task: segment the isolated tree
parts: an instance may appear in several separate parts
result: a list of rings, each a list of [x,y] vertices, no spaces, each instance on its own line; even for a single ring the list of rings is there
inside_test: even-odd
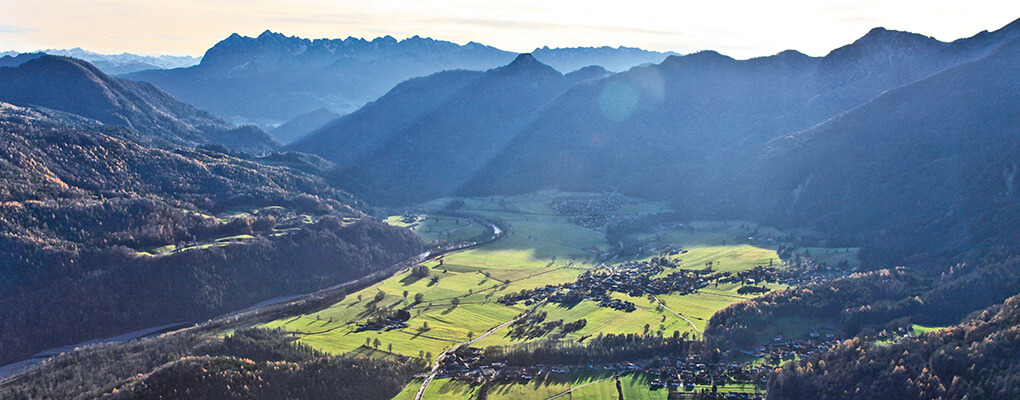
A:
[[[414,302],[416,303],[420,303],[423,301],[424,297],[425,296],[421,293],[416,293],[414,297]]]
[[[381,345],[381,341],[377,338],[373,340],[373,346],[376,350]]]
[[[407,290],[404,290],[402,294],[405,299],[408,297],[409,293]]]
[[[429,269],[426,265],[419,264],[412,268],[411,273],[412,276],[420,278],[428,277],[430,274]]]
[[[468,341],[469,340],[471,340],[473,338],[474,334],[473,332],[469,331],[467,334]]]
[[[377,302],[382,301],[385,297],[386,296],[384,292],[380,290],[375,294],[374,299]]]
[[[389,343],[387,346],[387,352],[392,353],[393,351],[393,347],[392,343]]]

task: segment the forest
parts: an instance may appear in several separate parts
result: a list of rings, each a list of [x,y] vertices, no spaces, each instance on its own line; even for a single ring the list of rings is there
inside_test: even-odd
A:
[[[819,356],[784,365],[774,375],[769,384],[769,397],[779,399],[842,399],[852,392],[855,399],[967,399],[994,398],[1007,399],[1020,397],[1020,360],[1016,356],[1020,350],[1020,296],[1013,296],[1003,303],[974,313],[961,325],[947,328],[896,343],[876,343],[860,338],[849,339],[836,348]]]
[[[0,399],[63,399],[73,396],[79,398],[129,399],[352,399],[389,399],[415,374],[425,367],[418,359],[401,362],[360,358],[333,357],[295,343],[280,331],[244,329],[218,340],[199,334],[182,332],[155,339],[81,349],[21,376],[18,380],[0,389]]]
[[[0,135],[0,173],[5,183],[0,190],[0,300],[7,306],[0,308],[0,362],[10,362],[51,347],[164,324],[200,320],[278,296],[310,292],[387,267],[421,252],[422,242],[410,232],[390,226],[360,212],[361,203],[313,175],[288,168],[269,166],[205,148],[160,148],[128,131],[113,128],[91,129],[69,127],[41,114],[22,109],[22,113],[4,113]]]

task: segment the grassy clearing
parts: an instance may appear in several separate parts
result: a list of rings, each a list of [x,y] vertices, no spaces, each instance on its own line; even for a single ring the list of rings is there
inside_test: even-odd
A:
[[[670,257],[678,260],[681,269],[703,269],[711,263],[711,268],[717,271],[734,273],[751,269],[759,265],[767,265],[781,263],[775,250],[753,246],[748,244],[736,244],[725,246],[691,247],[687,253]],[[663,277],[674,271],[668,270],[663,272]]]
[[[536,376],[531,382],[500,383],[492,385],[488,393],[488,398],[503,400],[543,400],[574,388],[570,394],[561,398],[579,400],[593,400],[616,399],[620,395],[616,386],[617,378],[612,378],[613,372],[594,370],[575,370],[565,374],[547,374]],[[641,373],[631,373],[619,377],[624,400],[664,400],[668,398],[668,389],[650,390],[649,383],[654,378]],[[480,385],[447,379],[436,379],[428,388],[425,398],[432,400],[476,399]],[[717,386],[720,392],[752,393],[762,390],[750,384],[729,384]],[[421,380],[414,380],[393,400],[406,400],[413,399],[421,384]],[[697,385],[693,391],[711,390],[711,385]]]
[[[930,332],[938,331],[939,330],[947,328],[943,326],[925,326],[914,324],[912,324],[910,330],[911,328],[912,335],[916,337],[921,336]]]
[[[484,234],[488,231],[485,226],[472,221],[454,217],[427,215],[416,215],[409,219],[400,215],[390,216],[384,220],[391,225],[409,228],[426,242],[446,242],[450,243],[469,240]]]
[[[430,385],[423,397],[429,400],[450,400],[473,399],[477,397],[477,391],[480,385],[472,385],[467,382],[448,379],[436,379]],[[393,400],[413,400],[423,381],[419,379],[411,381]]]
[[[521,400],[546,399],[575,387],[610,377],[615,373],[604,371],[574,370],[568,373],[560,374],[546,374],[535,377],[532,381],[525,383],[507,383],[493,384],[488,394],[488,399],[510,400],[523,399]],[[612,386],[612,397],[591,397],[602,399],[616,397],[616,388]],[[595,384],[584,387],[584,389],[595,387],[592,391],[596,392],[601,384]],[[610,384],[615,385],[615,380],[609,380]],[[567,396],[563,398],[578,398],[571,396]]]
[[[798,254],[807,254],[819,263],[824,263],[830,266],[836,266],[845,261],[850,268],[860,266],[859,256],[860,248],[855,247],[849,248],[829,248],[809,247],[797,248]]]

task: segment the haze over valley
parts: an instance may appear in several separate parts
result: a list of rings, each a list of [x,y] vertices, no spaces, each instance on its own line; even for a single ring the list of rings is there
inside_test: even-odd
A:
[[[542,44],[522,54],[472,41],[462,44],[428,37],[309,39],[268,30],[254,37],[231,33],[199,56],[105,55],[80,49],[0,53],[0,327],[0,399],[320,399],[669,399],[1018,398],[1020,271],[1020,20],[952,41],[885,27],[863,28],[857,38],[816,56],[794,50],[737,59],[717,51],[656,51],[624,46],[567,47]]]

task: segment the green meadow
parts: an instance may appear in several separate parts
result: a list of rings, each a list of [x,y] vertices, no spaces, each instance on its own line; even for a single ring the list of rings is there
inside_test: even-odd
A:
[[[483,235],[487,230],[485,226],[466,219],[446,216],[428,215],[416,215],[414,220],[408,222],[404,216],[395,215],[387,218],[385,222],[397,226],[405,227],[410,229],[427,242],[455,242],[468,240]]]
[[[916,337],[924,335],[925,334],[947,328],[943,326],[925,326],[914,324],[910,327],[912,335]]]
[[[490,385],[487,398],[504,400],[544,400],[573,389],[569,394],[559,399],[592,400],[617,399],[622,389],[623,398],[629,400],[666,400],[668,396],[668,389],[649,390],[649,382],[654,378],[642,373],[630,373],[620,376],[620,391],[616,385],[617,378],[613,378],[614,374],[606,371],[581,369],[562,374],[543,374],[528,382],[503,383]],[[430,385],[423,397],[430,400],[478,399],[481,385],[468,382],[449,379],[436,379]],[[718,386],[719,392],[754,393],[763,389],[747,384],[729,384]],[[420,379],[411,382],[394,400],[412,400],[421,384]],[[692,391],[711,390],[711,386],[697,385]]]
[[[550,203],[557,198],[598,198],[601,194],[546,192],[526,195],[465,199],[460,211],[504,220],[511,228],[507,237],[478,248],[449,254],[424,264],[429,269],[429,277],[417,277],[409,269],[364,289],[323,310],[273,321],[262,326],[285,329],[303,343],[333,354],[385,358],[435,356],[450,347],[480,335],[526,311],[525,305],[507,306],[496,302],[503,294],[573,281],[582,272],[598,267],[613,255],[615,246],[607,241],[605,232],[576,225],[566,216],[556,214]],[[614,297],[633,302],[637,308],[633,313],[613,310],[588,301],[569,306],[549,302],[539,308],[547,313],[546,321],[572,322],[582,318],[588,322],[581,330],[564,335],[563,340],[576,340],[600,334],[627,334],[671,335],[676,331],[697,337],[715,312],[731,304],[753,297],[738,294],[739,283],[709,285],[692,295],[660,295],[659,300],[686,320],[663,308],[655,299],[614,293]],[[775,249],[751,243],[747,238],[750,232],[780,236],[781,232],[742,221],[692,222],[677,230],[657,229],[634,235],[652,248],[683,247],[687,253],[673,255],[681,269],[702,269],[709,265],[717,271],[738,272],[760,265],[781,264]],[[439,199],[416,208],[420,215],[393,215],[386,222],[407,227],[427,241],[449,242],[471,238],[483,232],[486,227],[458,218],[429,214],[444,209],[453,199]],[[581,373],[540,377],[529,383],[492,384],[488,399],[544,399],[571,388],[606,377],[590,371]],[[357,332],[357,325],[383,310],[406,309],[411,315],[408,328]],[[478,386],[459,381],[437,380],[429,387],[426,399],[463,399],[476,397]],[[669,210],[662,204],[621,197],[614,214],[630,218]],[[621,377],[626,399],[665,398],[666,390],[652,392],[641,374]],[[572,393],[573,398],[603,398],[608,395],[616,396],[615,379],[583,387]],[[504,328],[475,343],[475,347],[511,345],[522,341],[509,337],[509,328]],[[398,398],[413,398],[421,382],[410,384]],[[657,254],[646,253],[631,260],[647,260]],[[848,252],[834,250],[831,256],[845,256]],[[768,284],[769,289],[783,289],[784,285]],[[826,249],[811,249],[812,253],[825,254]],[[611,263],[628,261],[614,258]]]

